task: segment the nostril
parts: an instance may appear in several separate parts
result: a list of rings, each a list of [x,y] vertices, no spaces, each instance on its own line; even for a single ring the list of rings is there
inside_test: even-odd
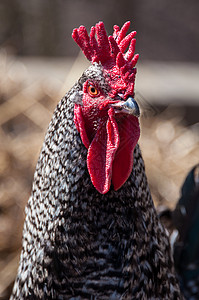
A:
[[[118,98],[122,99],[120,100],[124,99],[124,94],[122,93],[118,93]]]

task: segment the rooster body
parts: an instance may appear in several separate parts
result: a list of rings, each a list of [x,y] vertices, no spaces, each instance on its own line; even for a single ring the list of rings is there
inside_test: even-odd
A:
[[[116,71],[113,76],[106,70],[113,70],[115,66],[107,66],[103,60],[97,61],[94,50],[92,65],[86,70],[78,81],[57,106],[47,132],[35,172],[32,193],[26,208],[26,216],[23,234],[23,245],[18,272],[11,299],[157,299],[181,299],[180,293],[173,266],[168,238],[158,219],[151,197],[145,173],[144,164],[137,140],[139,133],[137,116],[131,114],[120,117],[120,112],[116,110],[114,100],[119,105],[132,95],[132,86],[127,85],[125,90],[120,89],[117,97],[113,93],[113,81],[116,87]],[[101,22],[96,26],[99,44],[104,28]],[[85,31],[81,28],[75,34],[79,44],[82,31],[85,39]],[[125,158],[129,164],[124,162],[120,174],[114,172]],[[117,63],[122,68],[122,59],[117,58]],[[121,32],[116,27],[115,31],[121,39]],[[130,82],[134,84],[135,69],[133,75]],[[87,58],[91,59],[91,52],[87,51]],[[122,151],[128,146],[126,157]],[[127,138],[122,140],[123,131]],[[81,48],[89,44],[85,42]],[[114,43],[112,40],[112,53]],[[101,165],[102,160],[106,166]],[[104,43],[105,49],[108,44]]]
[[[177,272],[179,279],[181,288],[184,295],[185,299],[190,299],[195,300],[199,299],[199,242],[198,238],[199,226],[199,207],[198,203],[199,197],[199,163],[192,168],[192,169],[187,175],[181,189],[181,195],[175,209],[171,214],[171,222],[174,228],[178,233],[178,237],[174,245],[174,261]]]

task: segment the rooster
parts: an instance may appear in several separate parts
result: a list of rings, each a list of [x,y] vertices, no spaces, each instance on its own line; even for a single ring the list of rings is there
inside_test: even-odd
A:
[[[170,233],[171,248],[173,248],[174,258],[174,263],[180,283],[182,293],[186,299],[196,300],[199,299],[199,238],[198,240],[199,227],[199,164],[196,164],[187,175],[181,189],[181,195],[174,210],[173,211],[166,207],[159,212],[160,219],[166,227]]]
[[[148,185],[143,161],[138,142],[140,134],[139,117],[139,107],[134,98],[134,85],[138,55],[134,55],[136,31],[127,34],[131,22],[126,22],[121,29],[115,25],[113,35],[108,37],[103,23],[99,22],[92,28],[89,35],[83,25],[74,30],[72,36],[92,64],[60,102],[56,108],[46,134],[42,150],[37,164],[30,198],[27,205],[23,234],[23,244],[18,272],[11,297],[11,299],[96,299],[181,299],[178,283],[176,279],[168,238],[157,216]]]

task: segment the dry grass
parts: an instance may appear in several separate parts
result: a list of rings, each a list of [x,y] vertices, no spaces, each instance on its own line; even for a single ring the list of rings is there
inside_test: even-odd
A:
[[[60,97],[60,90],[64,90],[62,85],[47,85],[43,82],[39,81],[35,81],[31,84],[24,84],[24,76],[20,76],[23,70],[23,66],[19,66],[19,70],[11,70],[5,54],[1,54],[0,71],[0,84],[1,88],[0,93],[0,299],[7,299],[10,292],[16,274],[21,244],[22,229],[24,216],[24,207],[30,194],[33,175],[36,162],[42,143],[46,129],[57,101]],[[178,198],[180,186],[184,178],[186,173],[194,164],[198,163],[199,153],[199,137],[197,124],[191,127],[183,127],[183,115],[178,115],[171,117],[169,108],[162,113],[155,116],[142,119],[142,130],[141,145],[146,164],[147,172],[153,195],[156,204],[166,204],[172,208]]]

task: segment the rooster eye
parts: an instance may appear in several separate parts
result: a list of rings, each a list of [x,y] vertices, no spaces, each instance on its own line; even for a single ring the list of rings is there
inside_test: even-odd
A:
[[[99,92],[97,88],[95,86],[91,85],[89,85],[88,88],[88,93],[92,96],[97,96]]]

